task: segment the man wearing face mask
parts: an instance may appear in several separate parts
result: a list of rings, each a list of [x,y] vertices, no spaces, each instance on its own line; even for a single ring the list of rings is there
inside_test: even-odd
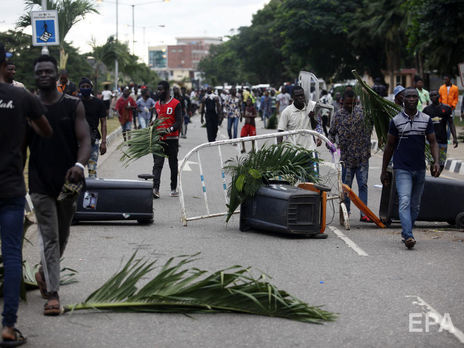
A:
[[[104,102],[92,95],[93,89],[93,85],[89,78],[83,77],[79,83],[79,89],[81,100],[84,106],[86,118],[90,128],[91,146],[91,154],[88,163],[89,178],[97,178],[97,164],[99,153],[102,155],[106,153],[106,138],[107,134],[106,117],[106,110]],[[100,122],[101,134],[98,128]]]

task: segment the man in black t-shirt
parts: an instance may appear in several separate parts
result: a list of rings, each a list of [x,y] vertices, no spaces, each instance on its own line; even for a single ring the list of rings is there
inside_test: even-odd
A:
[[[3,327],[1,335],[3,342],[10,342],[12,346],[24,343],[25,339],[15,327],[19,302],[20,287],[22,276],[22,243],[24,210],[26,193],[23,172],[25,159],[22,147],[26,132],[27,119],[38,134],[44,136],[52,136],[52,130],[44,115],[45,109],[37,98],[22,88],[14,87],[5,80],[6,66],[6,54],[3,44],[0,44],[0,176],[0,225],[3,262],[4,266],[3,283]]]
[[[65,94],[60,93],[56,88],[56,83],[58,76],[57,63],[53,57],[44,55],[35,60],[34,67],[34,72],[41,102],[47,107],[46,116],[54,131],[54,135],[50,139],[44,140],[32,135],[28,140],[30,150],[29,165],[29,188],[37,219],[41,238],[40,248],[42,261],[40,269],[35,275],[42,296],[47,299],[44,309],[44,315],[60,315],[59,291],[60,275],[60,261],[68,240],[71,222],[76,208],[76,202],[79,192],[83,185],[85,165],[90,157],[90,134],[83,104],[78,98]]]
[[[456,131],[452,116],[453,108],[439,102],[439,94],[437,90],[433,90],[429,93],[432,104],[424,108],[423,112],[429,115],[433,123],[436,136],[439,148],[439,155],[440,173],[444,169],[447,153],[447,146],[448,142],[447,137],[447,125],[448,125],[453,136],[453,142],[455,149],[458,145]]]
[[[106,153],[106,138],[107,134],[106,119],[106,110],[104,102],[92,95],[93,84],[88,78],[83,77],[79,84],[79,91],[81,96],[81,100],[85,108],[86,118],[90,128],[91,144],[91,152],[88,164],[89,178],[97,178],[97,164],[99,153],[102,155]],[[101,135],[98,128],[100,122],[101,128]],[[101,138],[101,144],[98,143]]]
[[[207,92],[202,99],[201,110],[201,119],[202,121],[205,114],[208,142],[215,142],[218,130],[220,109],[219,98],[215,93],[214,95],[212,88],[208,86]]]

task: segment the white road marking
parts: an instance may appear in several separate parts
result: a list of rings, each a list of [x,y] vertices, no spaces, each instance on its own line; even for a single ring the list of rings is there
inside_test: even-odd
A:
[[[354,242],[349,238],[342,232],[336,228],[332,226],[329,226],[329,227],[337,236],[337,237],[341,239],[360,256],[368,256],[368,254]]]
[[[421,297],[412,295],[407,295],[406,298],[416,298],[413,300],[413,304],[417,305],[422,307],[423,311],[435,320],[435,322],[440,324],[440,329],[445,330],[454,335],[460,342],[464,344],[464,333],[453,325],[442,325],[439,323],[444,323],[444,317],[438,312],[430,305],[424,301]]]
[[[194,164],[197,165],[199,164],[197,162],[189,161],[187,160],[184,166],[183,171],[192,171],[192,168],[191,170],[190,165]]]

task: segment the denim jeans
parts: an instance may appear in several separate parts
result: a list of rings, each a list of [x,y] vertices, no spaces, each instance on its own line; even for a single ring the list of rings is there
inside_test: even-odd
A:
[[[413,238],[412,229],[413,225],[419,214],[421,198],[423,191],[425,180],[425,170],[411,171],[400,169],[395,169],[394,171],[397,191],[399,200],[399,215],[402,227],[402,236],[405,240],[409,238]]]
[[[139,125],[141,129],[147,128],[147,127],[149,123],[150,119],[145,117],[144,115],[140,114],[138,117],[139,121]]]
[[[0,199],[0,221],[1,249],[4,267],[4,281],[3,288],[4,306],[2,314],[3,318],[2,322],[3,326],[13,327],[17,320],[17,313],[19,302],[19,296],[22,273],[22,245],[23,225],[25,197],[17,197],[15,198],[4,198]]]
[[[96,140],[95,144],[91,145],[91,150],[90,157],[88,161],[88,167],[89,177],[92,178],[96,178],[97,176],[97,163],[99,155],[99,144]]]
[[[238,127],[239,119],[238,117],[229,117],[228,119],[227,132],[228,130],[229,139],[237,138]],[[233,137],[232,134],[232,126],[233,128]]]
[[[358,195],[362,202],[367,206],[368,200],[368,178],[369,164],[367,161],[363,163],[356,167],[347,167],[343,164],[342,171],[342,179],[343,183],[347,185],[351,188],[354,177],[355,175],[357,180],[358,188]],[[350,200],[347,196],[345,199],[345,205],[349,213],[350,211]],[[361,211],[361,218],[363,215]]]

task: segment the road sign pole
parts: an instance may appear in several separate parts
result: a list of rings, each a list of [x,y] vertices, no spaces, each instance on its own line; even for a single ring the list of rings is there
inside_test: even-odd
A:
[[[47,46],[45,44],[42,48],[41,53],[43,55],[49,55],[49,51]],[[42,0],[42,5],[41,3],[42,9],[43,11],[47,10],[47,0]]]

